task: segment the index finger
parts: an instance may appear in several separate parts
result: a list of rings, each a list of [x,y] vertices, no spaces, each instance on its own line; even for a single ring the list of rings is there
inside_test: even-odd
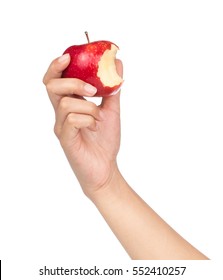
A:
[[[62,74],[62,73],[69,64],[70,62],[70,56],[67,52],[67,54],[65,54],[60,57],[53,60],[43,78],[43,83],[46,85],[51,79],[60,78]]]

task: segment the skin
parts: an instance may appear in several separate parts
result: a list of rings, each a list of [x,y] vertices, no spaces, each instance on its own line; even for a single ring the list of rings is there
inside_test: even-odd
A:
[[[61,78],[62,72],[69,64],[70,58],[68,54],[54,60],[50,65],[43,79],[48,94],[55,111],[55,124],[54,131],[59,140],[61,145],[73,171],[76,176],[85,195],[93,202],[131,258],[137,260],[179,259],[196,260],[204,260],[208,258],[195,248],[175,231],[148,205],[136,193],[128,184],[122,175],[118,167],[116,158],[120,147],[120,92],[113,96],[102,99],[102,102],[98,107],[92,102],[84,100],[84,96],[94,96],[96,89],[90,85],[80,80],[72,78],[67,79]],[[120,60],[116,60],[116,65],[118,73],[122,76],[122,64]]]

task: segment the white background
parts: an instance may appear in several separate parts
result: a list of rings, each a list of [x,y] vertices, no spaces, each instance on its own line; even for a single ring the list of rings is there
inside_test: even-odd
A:
[[[223,175],[223,50],[223,10],[222,1],[115,1],[27,1],[2,1],[0,5],[1,51],[0,73],[1,81],[0,117],[1,127],[0,162],[1,166],[0,185],[0,258],[3,262],[4,279],[38,279],[38,269],[45,265],[61,266],[109,263],[130,263],[129,258],[94,206],[83,194],[70,168],[53,132],[54,114],[42,82],[42,78],[50,62],[56,57],[60,56],[69,45],[86,43],[84,32],[87,29],[91,40],[111,40],[120,47],[119,58],[123,59],[125,78],[121,99],[122,141],[118,160],[120,168],[127,181],[143,199],[175,229],[190,242],[215,262],[222,261],[223,241],[222,219],[223,207],[222,199]]]

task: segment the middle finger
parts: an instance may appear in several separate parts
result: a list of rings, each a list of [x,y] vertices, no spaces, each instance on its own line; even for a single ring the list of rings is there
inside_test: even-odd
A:
[[[56,79],[53,79],[48,82],[46,86],[47,87],[47,91],[52,102],[54,106],[55,109],[63,96],[71,95],[88,96],[93,96],[96,94],[97,90],[96,88],[89,84],[84,82],[81,80],[74,78],[60,78]]]

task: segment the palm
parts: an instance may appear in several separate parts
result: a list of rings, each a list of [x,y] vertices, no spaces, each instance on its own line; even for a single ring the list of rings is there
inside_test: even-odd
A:
[[[116,103],[119,96],[114,96],[102,103],[101,108],[104,114],[104,120],[99,122],[98,125],[97,131],[93,131],[88,128],[84,128],[80,129],[68,151],[64,150],[71,165],[75,171],[77,177],[82,186],[89,188],[98,188],[104,184],[108,180],[115,163],[120,144],[120,122],[119,109]]]

